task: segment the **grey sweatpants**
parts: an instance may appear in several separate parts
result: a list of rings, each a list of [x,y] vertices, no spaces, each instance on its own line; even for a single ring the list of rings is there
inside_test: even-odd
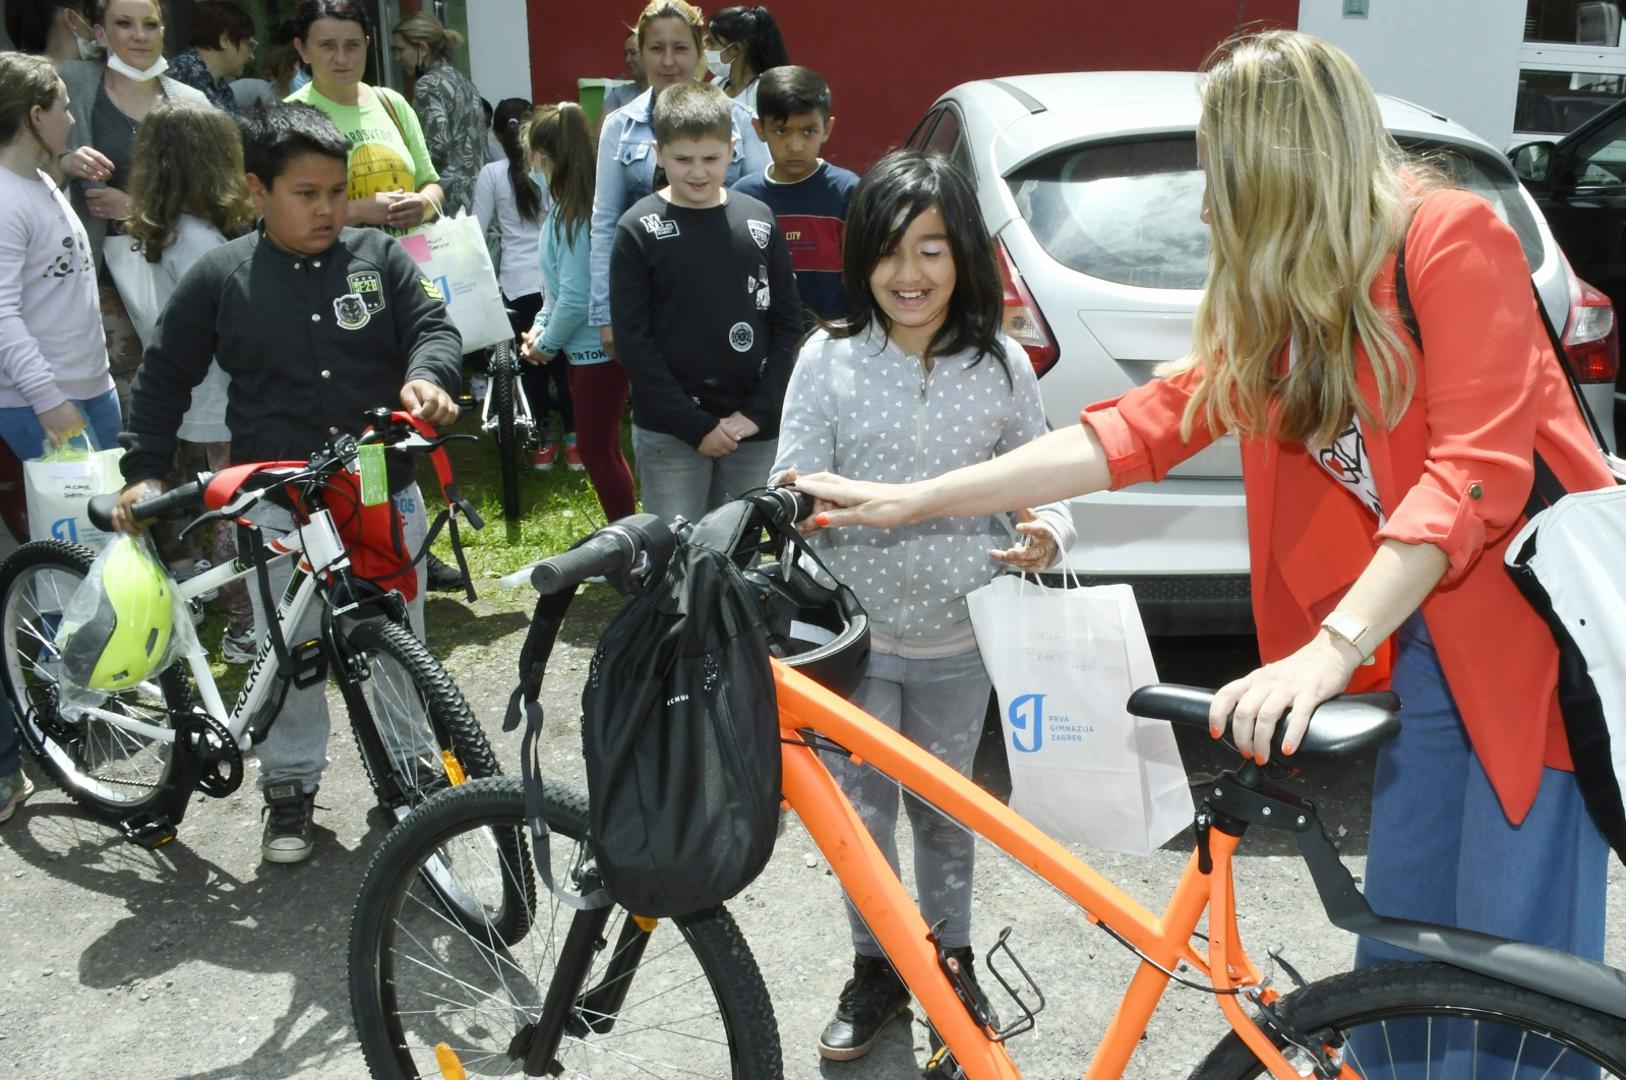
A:
[[[777,452],[777,439],[742,442],[735,451],[720,458],[709,458],[677,437],[633,426],[632,440],[637,466],[642,509],[667,521],[680,515],[692,524],[733,497],[762,486],[770,474]]]
[[[990,684],[978,651],[937,659],[905,659],[892,654],[872,653],[866,676],[851,699],[855,705],[921,746],[965,776],[970,773],[988,703]],[[919,906],[929,928],[944,919],[941,941],[948,948],[970,945],[974,836],[912,795],[903,796],[913,835],[915,882]],[[895,783],[866,765],[854,767],[849,759],[841,756],[830,763],[832,773],[896,873],[899,869],[896,833],[900,789]],[[847,908],[854,951],[875,958],[884,954],[848,899]]]
[[[315,792],[326,764],[330,723],[325,684],[302,689],[290,686],[283,706],[266,739],[255,748],[261,769],[257,784],[262,791],[268,784],[298,780],[306,792]],[[376,670],[366,686],[390,753],[399,762],[415,755],[434,752],[430,733],[411,713],[415,703],[412,687],[389,685],[391,669]],[[403,535],[409,552],[417,553],[427,535],[427,519],[420,489],[414,484],[392,495],[403,520]],[[262,501],[248,516],[274,533],[292,528],[289,513]],[[289,636],[290,643],[307,640],[320,635],[322,610],[319,600],[315,600]],[[424,633],[423,602],[427,576],[426,563],[417,566],[418,594],[407,606],[412,631],[421,639]],[[257,636],[262,643],[269,634],[269,622],[263,609],[256,578],[248,578]],[[272,566],[270,576],[273,596],[279,599],[292,573],[292,559]],[[390,708],[391,701],[406,704],[409,709]]]

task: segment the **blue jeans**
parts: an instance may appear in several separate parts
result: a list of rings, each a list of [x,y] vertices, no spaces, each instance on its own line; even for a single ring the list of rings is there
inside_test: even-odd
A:
[[[33,408],[25,407],[0,408],[0,436],[21,462],[43,457],[46,444],[45,433]],[[123,426],[117,390],[110,390],[94,398],[73,401],[85,419],[87,431],[93,448],[99,450],[117,447],[117,438]]]
[[[1608,847],[1587,813],[1572,773],[1546,768],[1536,799],[1522,824],[1509,823],[1467,737],[1422,617],[1415,615],[1401,628],[1393,687],[1404,703],[1401,734],[1381,751],[1377,762],[1364,892],[1379,914],[1456,926],[1559,949],[1596,961],[1603,958]],[[1410,1062],[1418,1076],[1470,1076],[1470,1066],[1451,1060],[1463,1050],[1453,1042],[1473,1036],[1466,1025],[1445,1034],[1436,1023],[1430,1051],[1424,1031],[1409,1041],[1391,1024],[1387,1047],[1356,1039],[1357,1053],[1368,1048],[1374,1059]],[[1357,944],[1355,966],[1423,959],[1415,954],[1363,938]],[[1536,1063],[1529,1047],[1519,1060],[1515,1035],[1505,1062],[1520,1060],[1519,1078],[1544,1076],[1553,1056]],[[1567,1057],[1551,1077],[1597,1077],[1597,1069],[1566,1071]],[[1479,1076],[1509,1077],[1507,1069],[1487,1072],[1481,1032]],[[1384,1034],[1371,1031],[1375,1043],[1382,1044]],[[1431,1071],[1422,1064],[1426,1055],[1433,1058]]]

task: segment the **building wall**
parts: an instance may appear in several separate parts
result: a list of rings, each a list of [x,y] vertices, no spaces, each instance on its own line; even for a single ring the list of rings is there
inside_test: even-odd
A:
[[[480,0],[467,4],[469,62],[471,76],[485,98],[494,104],[504,98],[515,97],[532,99],[532,49],[526,0]]]
[[[1368,0],[1369,14],[1364,19],[1343,16],[1344,0],[1301,0],[1298,13],[1299,28],[1332,41],[1351,54],[1379,92],[1398,96],[1432,109],[1469,128],[1496,147],[1505,146],[1512,133],[1526,0]]]
[[[1090,69],[1193,69],[1214,45],[1241,24],[1295,25],[1300,0],[1164,0],[1154,3],[1109,3],[1098,0],[1017,0],[1001,4],[954,0],[778,0],[769,4],[782,29],[792,60],[819,70],[832,85],[838,127],[828,155],[842,164],[859,169],[902,140],[936,96],[959,82],[999,75]],[[535,101],[575,98],[577,77],[622,76],[621,41],[641,7],[637,0],[594,0],[585,4],[529,0],[531,79]]]

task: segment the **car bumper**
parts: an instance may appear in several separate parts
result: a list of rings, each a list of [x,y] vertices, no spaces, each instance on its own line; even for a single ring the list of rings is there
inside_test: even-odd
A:
[[[1120,491],[1099,493],[1070,501],[1078,538],[1056,577],[1075,578],[1083,585],[1127,583],[1133,587],[1148,634],[1181,636],[1253,633],[1245,507],[1240,480],[1169,479],[1157,484],[1137,485]]]

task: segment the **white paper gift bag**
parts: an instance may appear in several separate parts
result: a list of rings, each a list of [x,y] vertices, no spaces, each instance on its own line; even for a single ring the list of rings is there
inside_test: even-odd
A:
[[[979,648],[999,699],[1012,785],[1011,807],[1055,838],[1117,851],[1145,854],[1158,848],[1193,820],[1193,802],[1172,730],[1167,723],[1137,719],[1125,710],[1131,691],[1158,680],[1132,588],[1128,584],[1075,588],[1050,588],[1004,574],[967,597]]]
[[[29,533],[32,540],[54,539],[101,548],[109,536],[91,524],[86,511],[90,496],[119,491],[124,484],[118,465],[123,449],[92,451],[80,456],[51,455],[23,463]]]
[[[400,239],[402,245],[418,264],[422,274],[439,288],[461,337],[464,354],[511,340],[513,334],[484,237],[475,218],[461,213],[455,217],[439,219]]]

